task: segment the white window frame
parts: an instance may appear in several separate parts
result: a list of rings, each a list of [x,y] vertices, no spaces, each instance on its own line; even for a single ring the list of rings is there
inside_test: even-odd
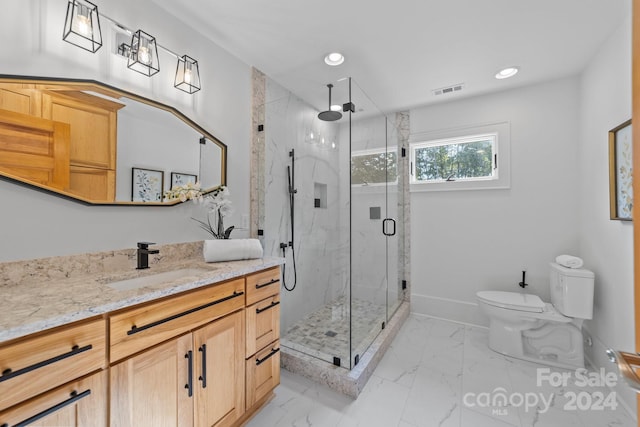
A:
[[[410,191],[444,191],[467,190],[496,189],[510,189],[510,126],[508,122],[501,122],[483,125],[477,125],[411,135],[409,148],[410,156]],[[495,138],[493,150],[494,158],[492,162],[494,167],[492,177],[485,177],[458,179],[450,181],[443,180],[433,181],[416,181],[414,171],[416,150],[424,147],[454,144],[486,139],[487,135]]]

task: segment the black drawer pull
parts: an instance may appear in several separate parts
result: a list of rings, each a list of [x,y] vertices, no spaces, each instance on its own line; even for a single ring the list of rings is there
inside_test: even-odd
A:
[[[278,301],[273,301],[269,306],[259,309],[261,308],[256,308],[256,314],[259,314],[276,306],[280,304],[280,302]]]
[[[272,280],[266,283],[262,284],[257,284],[256,283],[255,288],[258,289],[271,285],[280,281],[279,279],[272,279]]]
[[[257,358],[256,359],[256,366],[258,366],[267,360],[280,351],[280,348],[275,348],[277,349],[272,349],[272,350],[268,355],[261,359]]]
[[[133,325],[129,331],[127,331],[127,335],[132,335],[162,324],[176,319],[193,313],[207,308],[220,303],[224,302],[242,295],[244,295],[244,292],[240,292],[234,291],[233,294],[223,298],[203,305],[186,311],[151,323],[140,327]]]
[[[91,391],[90,389],[78,394],[75,391],[70,394],[71,396],[70,398],[51,407],[42,412],[39,413],[30,418],[16,424],[10,427],[25,427],[67,406],[72,404],[85,397],[91,395]],[[7,424],[2,424],[2,426],[10,426]]]
[[[48,365],[65,359],[76,355],[92,349],[92,345],[88,345],[83,347],[78,347],[77,345],[73,347],[71,351],[54,357],[27,367],[14,371],[10,369],[5,370],[0,377],[0,382],[2,382],[18,376],[32,371]]]

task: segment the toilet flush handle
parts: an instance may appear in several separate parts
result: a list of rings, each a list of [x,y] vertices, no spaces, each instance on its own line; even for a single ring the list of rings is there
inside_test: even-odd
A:
[[[617,366],[620,373],[625,380],[629,387],[637,393],[640,393],[640,381],[632,366],[640,367],[640,355],[637,353],[631,353],[623,352],[607,348],[606,353],[612,363],[616,363]]]

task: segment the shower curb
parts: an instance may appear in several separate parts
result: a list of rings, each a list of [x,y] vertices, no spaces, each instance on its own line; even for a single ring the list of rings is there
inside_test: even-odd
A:
[[[350,371],[292,349],[282,346],[281,351],[281,367],[290,372],[301,375],[315,382],[325,385],[334,390],[356,399],[364,387],[400,329],[410,314],[410,304],[406,300],[399,307],[389,322],[361,357],[359,363]]]

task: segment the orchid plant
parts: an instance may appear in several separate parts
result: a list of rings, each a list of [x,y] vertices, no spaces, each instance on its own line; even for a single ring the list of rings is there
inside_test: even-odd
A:
[[[231,202],[229,199],[230,192],[226,186],[222,186],[217,189],[209,193],[202,196],[197,201],[203,204],[206,208],[207,212],[206,217],[206,221],[199,220],[195,218],[191,218],[199,223],[200,227],[212,235],[216,239],[229,239],[232,231],[235,227],[231,226],[225,229],[224,224],[224,217],[230,215],[233,211]]]

